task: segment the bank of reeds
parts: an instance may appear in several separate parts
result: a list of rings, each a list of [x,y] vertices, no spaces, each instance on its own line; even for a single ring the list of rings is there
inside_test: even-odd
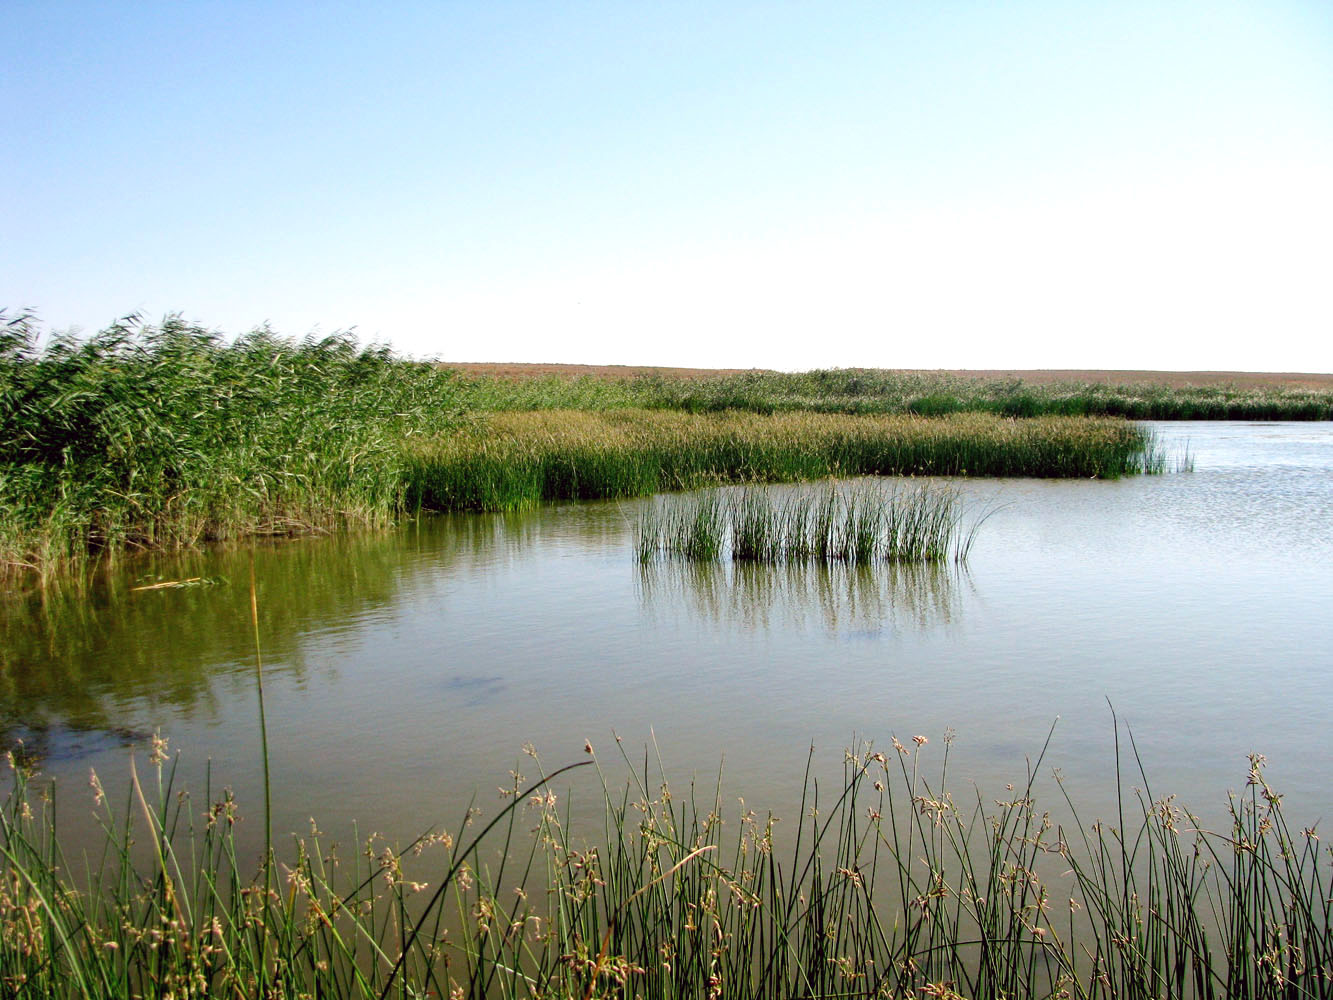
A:
[[[262,329],[231,341],[173,316],[153,327],[131,317],[89,338],[43,337],[32,317],[0,314],[0,576],[42,576],[130,550],[188,547],[231,538],[325,530],[350,523],[379,524],[415,510],[510,510],[553,499],[631,496],[731,482],[794,480],[862,474],[1110,477],[1162,468],[1162,458],[1143,429],[1123,422],[1082,418],[1009,419],[989,414],[955,414],[940,418],[805,412],[753,413],[775,409],[720,390],[704,405],[655,384],[585,382],[551,396],[538,384],[496,395],[433,365],[399,359],[385,348],[361,348],[347,335],[291,342]]]
[[[641,563],[668,556],[707,561],[723,558],[762,563],[814,562],[865,565],[877,562],[934,562],[964,559],[975,537],[976,525],[964,528],[959,494],[947,486],[921,484],[913,489],[879,483],[863,483],[853,486],[789,492],[780,495],[763,488],[664,496],[643,511],[637,524],[636,548]]]
[[[1244,791],[1229,800],[1229,825],[1212,833],[1172,798],[1125,790],[1120,815],[1091,824],[1055,825],[1035,800],[1042,756],[997,800],[951,783],[948,734],[938,754],[921,738],[847,751],[842,782],[829,788],[807,775],[799,809],[783,819],[728,805],[721,786],[675,788],[645,767],[623,784],[604,771],[605,832],[571,830],[561,770],[545,776],[533,752],[531,783],[517,775],[493,816],[469,807],[463,825],[396,846],[376,837],[339,851],[315,829],[279,855],[237,856],[235,799],[206,788],[198,807],[174,783],[175,766],[158,747],[143,779],[132,769],[128,792],[115,807],[95,775],[91,794],[104,831],[104,849],[84,858],[65,857],[56,832],[55,796],[14,763],[11,791],[0,809],[0,994],[27,997],[333,996],[338,997],[898,997],[1279,998],[1328,996],[1333,979],[1333,870],[1314,830],[1289,827],[1282,799],[1264,780],[1262,756],[1252,757]]]
[[[218,335],[174,317],[152,327],[131,318],[86,339],[58,335],[44,344],[31,317],[0,317],[0,571],[44,573],[104,554],[137,549],[182,547],[225,538],[329,528],[349,522],[379,524],[399,514],[403,505],[402,442],[418,434],[435,434],[458,421],[451,376],[430,365],[401,361],[382,348],[362,348],[345,335],[294,343],[261,330],[226,344]]]
[[[799,413],[764,415],[737,411],[713,414],[634,410],[598,412],[547,411],[495,413],[458,432],[414,441],[408,449],[408,498],[424,509],[513,510],[550,500],[640,496],[728,483],[795,481],[854,475],[1071,477],[1104,478],[1163,470],[1164,459],[1149,432],[1132,423],[1072,417],[1052,417],[1021,420],[982,414],[961,414],[940,418]]]

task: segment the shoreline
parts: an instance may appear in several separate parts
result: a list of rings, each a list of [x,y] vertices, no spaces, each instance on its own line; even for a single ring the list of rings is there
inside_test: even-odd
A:
[[[881,372],[899,375],[939,376],[986,381],[1015,379],[1033,384],[1086,383],[1113,385],[1159,385],[1172,388],[1215,386],[1333,389],[1333,373],[1063,369],[900,369],[850,368],[840,370],[854,372]],[[440,361],[437,366],[471,375],[519,379],[555,376],[570,378],[591,377],[612,379],[651,376],[688,380],[698,380],[748,374],[781,374],[775,370],[758,368],[696,368],[636,365],[604,365],[534,362],[462,362]]]

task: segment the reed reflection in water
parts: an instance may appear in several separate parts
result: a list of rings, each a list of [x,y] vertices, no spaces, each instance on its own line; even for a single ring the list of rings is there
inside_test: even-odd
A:
[[[965,567],[957,563],[933,564],[887,563],[877,565],[801,562],[774,565],[749,562],[710,563],[669,561],[640,564],[636,589],[643,609],[658,616],[678,607],[699,619],[749,631],[770,630],[818,631],[850,640],[896,633],[948,629],[960,620],[963,592],[973,589]]]

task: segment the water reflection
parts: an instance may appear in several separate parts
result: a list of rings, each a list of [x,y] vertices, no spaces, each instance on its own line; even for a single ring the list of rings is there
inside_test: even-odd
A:
[[[655,614],[681,608],[694,617],[747,630],[819,631],[850,641],[893,633],[946,628],[957,621],[967,577],[952,566],[697,565],[672,562],[637,568],[629,551],[634,504],[565,505],[522,514],[447,516],[421,519],[396,531],[151,557],[106,572],[89,586],[12,595],[0,607],[0,743],[24,742],[25,752],[46,760],[75,757],[146,739],[145,719],[223,721],[253,691],[255,651],[249,585],[254,578],[266,671],[296,689],[330,685],[349,664],[364,659],[356,646],[374,627],[407,628],[424,613],[443,614],[464,598],[457,585],[526,571],[534,553],[574,553],[581,559],[598,556],[603,581],[634,579],[640,606]],[[466,707],[494,701],[506,682],[482,668],[450,673],[436,682]],[[144,590],[146,584],[196,578],[207,585]]]
[[[311,672],[303,639],[313,631],[329,634],[353,630],[373,612],[393,603],[403,569],[403,540],[380,536],[334,538],[143,560],[127,572],[109,573],[86,588],[51,589],[20,595],[0,605],[0,741],[23,740],[27,751],[38,756],[65,756],[105,743],[94,734],[113,734],[124,743],[142,735],[128,720],[165,709],[185,718],[214,715],[219,709],[219,684],[249,685],[254,662],[254,634],[251,620],[250,583],[253,568],[264,656],[274,671],[305,685]],[[212,580],[212,585],[142,590],[144,583],[196,577]]]
[[[523,513],[424,517],[395,530],[228,547],[183,554],[152,554],[111,567],[82,584],[7,594],[0,604],[0,748],[21,743],[26,756],[53,761],[84,756],[147,739],[144,719],[198,720],[225,723],[239,701],[247,705],[254,685],[255,631],[251,616],[250,585],[254,579],[266,675],[299,689],[329,687],[349,665],[358,670],[366,658],[359,646],[375,626],[404,627],[422,614],[422,600],[437,614],[456,592],[453,581],[489,579],[524,566],[537,553],[574,549],[582,553],[615,552],[622,582],[633,569],[628,554],[628,517],[617,504],[570,504]],[[441,687],[469,708],[494,699],[505,683],[484,670],[443,677]],[[197,580],[196,585],[145,590],[153,584]]]
[[[427,517],[394,530],[254,548],[277,829],[302,831],[310,814],[340,830],[373,815],[377,827],[414,835],[480,789],[488,795],[526,742],[564,763],[613,730],[632,744],[655,740],[672,770],[711,770],[725,757],[730,787],[790,814],[790,777],[801,775],[808,745],[843,746],[849,734],[963,733],[950,759],[985,788],[1005,782],[1058,716],[1057,757],[1083,800],[1109,762],[1107,702],[1134,725],[1145,767],[1160,789],[1198,789],[1194,804],[1220,795],[1252,749],[1269,754],[1278,783],[1317,817],[1330,800],[1317,753],[1328,745],[1333,519],[1311,515],[1333,505],[1333,423],[1321,429],[1174,428],[1200,457],[1195,474],[1106,481],[1010,481],[961,484],[971,497],[1006,501],[983,528],[964,574],[950,566],[699,565],[670,561],[640,568],[632,539],[642,501],[560,504],[517,515]],[[261,789],[248,548],[123,563],[85,590],[0,599],[0,737],[21,738],[47,756],[44,774],[81,788],[90,765],[118,774],[124,746],[160,727],[203,773],[205,759],[250,803]],[[214,586],[134,592],[136,584],[194,577],[226,579]]]
[[[682,607],[698,618],[751,631],[774,629],[823,632],[849,640],[874,638],[887,633],[916,632],[948,628],[958,622],[962,605],[960,590],[972,589],[966,570],[956,564],[921,564],[893,563],[874,565],[795,563],[775,565],[747,562],[726,564],[666,561],[641,565],[637,591],[643,608],[655,616]]]

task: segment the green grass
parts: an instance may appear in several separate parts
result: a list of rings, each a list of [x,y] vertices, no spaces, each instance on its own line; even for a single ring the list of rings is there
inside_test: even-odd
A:
[[[641,563],[665,556],[707,561],[725,557],[746,562],[782,563],[808,561],[862,565],[878,562],[937,562],[950,558],[963,560],[975,536],[976,526],[964,530],[959,496],[947,487],[923,485],[910,489],[875,483],[864,483],[851,487],[827,486],[817,491],[799,491],[780,496],[761,488],[662,497],[644,511],[637,524],[636,547]]]
[[[175,761],[159,751],[115,806],[94,777],[95,808],[103,829],[102,850],[82,859],[63,855],[50,786],[34,785],[20,762],[0,811],[0,992],[7,996],[64,997],[272,996],[711,997],[1311,997],[1327,995],[1333,975],[1333,868],[1312,830],[1293,830],[1255,755],[1242,792],[1228,801],[1229,823],[1211,833],[1173,798],[1122,789],[1121,814],[1104,821],[1055,826],[1036,800],[1046,751],[996,800],[950,776],[948,734],[943,741],[895,740],[882,753],[865,744],[847,751],[842,781],[829,786],[806,774],[799,807],[780,817],[733,806],[721,783],[679,787],[643,766],[598,761],[605,830],[571,829],[563,769],[546,774],[535,752],[498,813],[481,817],[470,807],[460,825],[397,847],[376,837],[339,851],[318,831],[255,859],[237,854],[235,800],[206,786],[198,806],[175,782]]]
[[[1111,477],[1163,468],[1165,460],[1144,430],[1122,421],[1076,417],[1017,419],[991,413],[955,413],[939,417],[831,411],[894,408],[848,405],[850,386],[836,379],[758,376],[712,382],[541,380],[524,383],[463,379],[433,365],[397,359],[385,348],[360,348],[347,336],[295,342],[261,330],[227,343],[216,334],[173,317],[154,327],[130,318],[84,340],[62,335],[45,339],[32,317],[0,315],[0,577],[43,578],[138,550],[187,548],[216,541],[381,524],[423,510],[513,510],[548,500],[635,496],[723,483],[784,481],[864,474]],[[813,385],[828,391],[817,399],[795,392]]]

